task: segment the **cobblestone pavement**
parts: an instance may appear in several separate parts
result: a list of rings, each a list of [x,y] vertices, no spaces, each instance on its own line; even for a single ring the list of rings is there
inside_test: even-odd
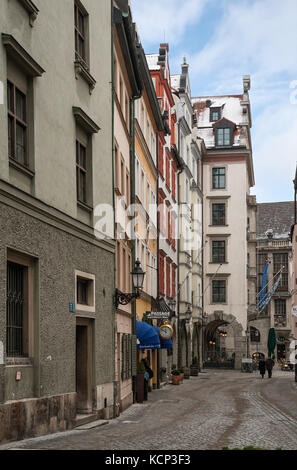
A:
[[[143,405],[137,404],[133,405],[118,418],[110,421],[107,425],[84,430],[76,430],[0,446],[0,449],[68,449],[134,450],[219,450],[226,446],[231,448],[251,445],[271,449],[297,450],[297,388],[294,382],[294,373],[275,371],[272,379],[265,378],[262,380],[258,373],[244,374],[237,371],[220,371],[208,370],[178,386],[168,385],[160,390],[156,390],[149,394],[149,401]]]

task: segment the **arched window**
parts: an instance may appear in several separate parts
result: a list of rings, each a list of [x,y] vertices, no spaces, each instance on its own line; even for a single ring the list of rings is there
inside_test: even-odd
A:
[[[260,341],[260,334],[259,330],[254,327],[250,327],[250,338],[251,342],[254,342],[259,343]]]

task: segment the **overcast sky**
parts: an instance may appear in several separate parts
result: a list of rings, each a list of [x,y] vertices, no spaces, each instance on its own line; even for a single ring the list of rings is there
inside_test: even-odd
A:
[[[146,53],[158,52],[159,44],[164,41],[169,43],[170,65],[172,75],[179,72],[184,55],[190,65],[190,75],[192,96],[235,94],[242,92],[242,75],[251,74],[252,86],[250,93],[253,121],[252,135],[253,143],[253,154],[256,184],[251,193],[257,194],[257,202],[263,202],[293,200],[293,180],[295,173],[297,158],[297,0],[162,0],[132,0],[132,15],[137,24],[139,34]]]

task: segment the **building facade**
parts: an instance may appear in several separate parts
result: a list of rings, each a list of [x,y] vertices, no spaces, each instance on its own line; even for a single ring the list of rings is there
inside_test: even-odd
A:
[[[275,353],[276,360],[280,362],[290,360],[290,346],[294,333],[294,326],[292,322],[292,300],[291,295],[293,288],[293,262],[291,236],[291,228],[294,223],[294,202],[290,202],[267,203],[257,204],[257,284],[256,307],[259,303],[262,289],[264,294],[269,294],[281,274],[281,278],[277,288],[266,308],[259,312],[255,312],[255,306],[249,314],[250,344],[250,353],[259,357],[259,353],[267,358],[267,341],[270,328],[275,328],[277,342]],[[268,265],[267,276],[264,277],[264,287],[262,283],[266,265]]]
[[[177,364],[178,339],[177,328],[177,319],[175,313],[177,298],[177,275],[178,257],[177,253],[178,241],[178,235],[177,174],[181,164],[177,151],[175,130],[176,118],[175,104],[171,88],[171,79],[169,63],[169,44],[160,44],[159,53],[147,55],[146,57],[156,92],[166,132],[158,132],[158,299],[163,299],[164,303],[163,309],[168,309],[170,322],[174,330],[172,340],[174,349],[170,350],[162,349],[159,353],[159,370],[163,370],[161,379],[168,380],[173,365]]]
[[[99,204],[113,204],[112,142],[111,7],[109,0],[94,2],[90,0],[59,2],[3,0],[0,7],[0,80],[4,85],[5,95],[4,104],[0,106],[0,278],[0,411],[1,417],[0,440],[16,439],[72,428],[79,420],[80,414],[90,414],[96,417],[113,415],[114,391],[114,241],[95,230],[96,208]]]
[[[178,138],[178,151],[182,164],[182,170],[178,174],[179,233],[178,248],[178,297],[179,339],[179,364],[183,367],[189,367],[194,362],[199,361],[202,366],[202,353],[201,349],[202,341],[203,288],[202,273],[202,204],[203,200],[202,191],[202,152],[203,146],[199,139],[197,125],[192,106],[188,64],[184,61],[181,70],[181,74],[172,76],[172,85],[175,91],[174,95],[177,120],[175,127],[175,131]]]
[[[143,290],[140,297],[136,302],[136,317],[138,321],[146,321],[146,314],[152,311],[152,305],[157,300],[158,266],[157,258],[158,254],[157,213],[158,173],[158,132],[164,132],[163,120],[143,48],[139,42],[138,53],[140,75],[143,85],[142,97],[135,102],[135,159],[134,163],[135,185],[135,202],[136,206],[135,219],[135,256],[140,260],[142,268],[146,273]],[[153,371],[154,375],[149,384],[150,389],[158,387],[158,354],[157,349],[145,349],[138,352],[138,358],[139,362],[143,357],[147,359]]]
[[[121,2],[120,6],[114,1],[113,19],[114,27],[113,48],[114,114],[114,179],[116,256],[116,290],[125,293],[132,293],[132,285],[131,281],[133,241],[129,216],[129,208],[131,204],[131,184],[134,185],[134,181],[131,177],[131,155],[134,150],[133,140],[134,136],[134,120],[132,112],[134,107],[134,102],[141,94],[142,86],[137,65],[137,57],[135,36],[128,2]],[[125,305],[118,304],[116,312],[115,355],[115,379],[117,384],[116,399],[118,411],[122,411],[133,403],[132,354],[133,343],[135,334],[133,320],[132,303]]]
[[[248,249],[247,232],[249,213],[249,202],[250,189],[254,184],[254,177],[250,129],[252,125],[249,96],[250,76],[243,76],[243,93],[239,95],[215,96],[192,98],[198,126],[198,135],[205,141],[206,153],[203,159],[203,210],[204,244],[203,256],[204,260],[204,310],[207,315],[204,338],[204,349],[205,361],[210,366],[227,360],[237,368],[241,368],[241,359],[247,355],[246,342],[248,296],[248,284],[247,267]]]

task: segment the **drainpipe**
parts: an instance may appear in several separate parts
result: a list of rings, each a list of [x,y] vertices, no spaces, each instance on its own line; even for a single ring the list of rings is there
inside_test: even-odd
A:
[[[113,216],[114,236],[113,234],[114,241],[116,237],[115,228],[115,186],[114,179],[115,175],[114,154],[114,62],[113,60],[114,54],[113,50],[114,46],[114,40],[113,31],[114,25],[113,6],[113,2],[111,2],[111,76],[112,98],[112,184]],[[115,379],[115,347],[116,325],[116,308],[113,294],[112,319],[112,331],[113,333],[112,338],[113,360],[113,413],[113,417],[116,418],[117,389],[117,382]],[[114,252],[114,287],[113,292],[115,292],[116,282],[116,249]]]
[[[130,137],[131,141],[130,146],[130,190],[131,204],[132,206],[136,203],[135,190],[135,127],[134,123],[135,117],[135,101],[141,98],[141,92],[137,95],[133,96],[130,102]],[[135,220],[133,216],[131,221],[132,251],[132,266],[134,266],[136,261],[135,244]],[[132,335],[136,336],[136,305],[137,299],[134,299],[131,306],[132,310]],[[133,403],[135,403],[136,399],[136,376],[132,376]],[[132,284],[133,294],[136,290]],[[136,352],[136,356],[135,360],[137,360],[137,350]]]

